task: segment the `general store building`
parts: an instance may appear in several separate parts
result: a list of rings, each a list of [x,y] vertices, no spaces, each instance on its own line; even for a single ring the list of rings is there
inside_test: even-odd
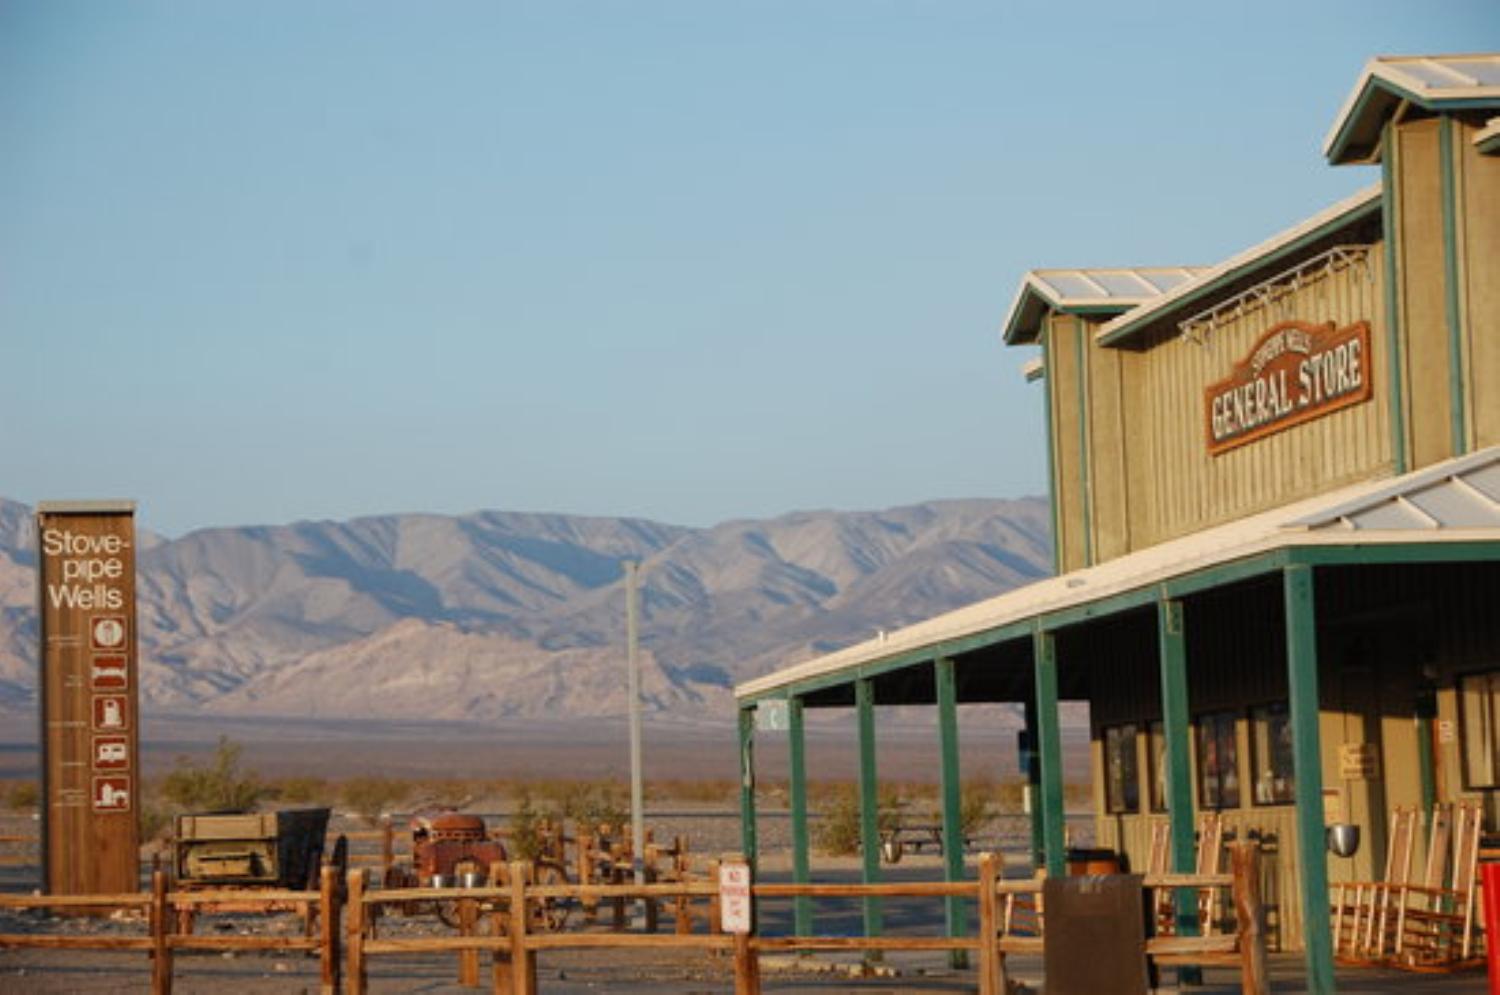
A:
[[[1231,833],[1262,841],[1274,941],[1305,951],[1312,990],[1332,990],[1328,882],[1378,877],[1391,808],[1479,798],[1492,831],[1500,822],[1500,330],[1500,55],[1373,59],[1336,117],[1323,150],[1331,165],[1376,165],[1380,182],[1229,260],[1208,268],[1032,271],[1023,278],[1003,324],[1006,344],[1040,346],[1041,359],[1027,370],[1045,395],[1057,576],[739,686],[745,849],[755,854],[753,722],[757,709],[785,709],[791,738],[795,874],[808,877],[802,726],[805,709],[852,706],[858,714],[866,840],[874,840],[875,720],[881,706],[927,704],[939,711],[949,875],[963,874],[956,833],[960,769],[954,711],[959,702],[1023,703],[1036,752],[1035,858],[1055,874],[1065,870],[1059,700],[1089,703],[1096,838],[1143,867],[1153,822],[1169,823],[1175,869],[1190,870],[1196,814],[1217,809]],[[1364,843],[1350,859],[1325,852],[1326,825],[1356,824]],[[878,846],[865,846],[867,877],[879,877]]]

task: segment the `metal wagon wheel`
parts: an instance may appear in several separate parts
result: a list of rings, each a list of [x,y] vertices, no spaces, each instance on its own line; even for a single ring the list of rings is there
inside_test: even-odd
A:
[[[545,898],[537,901],[530,908],[529,926],[554,933],[563,929],[575,903],[572,898]],[[568,884],[568,879],[564,868],[555,862],[545,860],[537,862],[535,869],[535,883],[542,886]]]

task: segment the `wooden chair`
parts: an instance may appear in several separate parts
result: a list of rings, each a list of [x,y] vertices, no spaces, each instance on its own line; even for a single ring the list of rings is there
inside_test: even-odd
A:
[[[1223,825],[1221,813],[1215,811],[1201,813],[1198,820],[1197,843],[1194,873],[1198,875],[1214,875],[1223,873]],[[1166,874],[1170,869],[1170,821],[1153,822],[1147,870],[1148,875]],[[1221,888],[1200,889],[1198,904],[1199,933],[1203,936],[1213,936],[1220,924]],[[1171,934],[1176,932],[1175,888],[1156,888],[1152,897],[1157,934]]]
[[[1393,890],[1409,881],[1415,836],[1417,810],[1397,807],[1391,811],[1386,859],[1380,880],[1336,883],[1333,887],[1330,906],[1333,919],[1332,933],[1335,958],[1348,963],[1375,963],[1384,959],[1394,948],[1397,933]]]
[[[1410,969],[1444,971],[1469,966],[1484,959],[1476,956],[1476,892],[1479,842],[1482,831],[1482,808],[1476,804],[1461,804],[1450,819],[1448,806],[1441,806],[1441,817],[1435,809],[1427,873],[1421,884],[1407,886],[1401,891],[1400,927],[1393,964]],[[1444,881],[1451,834],[1452,880],[1450,887]]]

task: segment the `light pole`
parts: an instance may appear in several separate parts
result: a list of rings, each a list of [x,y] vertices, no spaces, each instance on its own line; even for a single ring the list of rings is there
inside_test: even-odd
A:
[[[639,656],[638,658],[637,594],[638,562],[628,559],[625,564],[627,640],[627,661],[629,680],[629,728],[631,779],[631,800],[634,880],[638,886],[644,885],[644,838]],[[642,898],[641,913],[644,917],[645,904]]]

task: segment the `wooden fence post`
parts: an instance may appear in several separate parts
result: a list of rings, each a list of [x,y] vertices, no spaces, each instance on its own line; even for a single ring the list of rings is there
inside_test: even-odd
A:
[[[576,870],[576,879],[579,885],[587,885],[593,881],[593,858],[596,842],[592,834],[584,834],[580,825],[580,834],[577,839]],[[598,903],[597,899],[583,899],[581,903],[586,922],[592,923],[596,920]]]
[[[479,951],[475,949],[464,949],[459,952],[459,970],[458,985],[465,987],[477,987],[479,983]],[[470,938],[475,935],[478,919],[477,901],[470,898],[459,898],[457,904],[458,933],[461,937]]]
[[[339,937],[340,922],[339,883],[335,866],[325,864],[320,870],[320,892],[319,909],[321,988],[322,995],[337,995],[340,988],[340,960]]]
[[[979,856],[978,899],[979,932],[978,987],[980,995],[1006,995],[1001,985],[1002,971],[998,941],[996,890],[997,875],[995,854],[987,852]]]
[[[173,981],[173,953],[169,943],[169,922],[170,914],[167,891],[167,876],[162,870],[155,870],[152,875],[152,886],[150,919],[153,957],[152,986],[153,995],[171,995]]]
[[[510,934],[512,945],[511,957],[514,995],[536,995],[535,959],[527,944],[528,928],[528,902],[526,894],[530,865],[522,860],[510,863]]]
[[[659,851],[655,844],[646,844],[645,849],[645,858],[643,872],[643,883],[650,885],[657,883],[659,875],[658,870]],[[659,902],[653,897],[647,897],[644,902],[645,910],[645,932],[654,934],[659,930]]]
[[[364,875],[362,870],[351,870],[347,876],[346,945],[346,962],[345,979],[348,995],[363,995],[367,986],[367,979],[363,948],[365,928],[366,907],[363,901],[364,887]]]
[[[1242,992],[1246,995],[1267,995],[1269,988],[1266,959],[1266,942],[1262,926],[1263,912],[1259,890],[1259,844],[1255,841],[1237,841],[1231,845],[1232,887],[1241,960]]]
[[[622,870],[622,865],[625,861],[625,845],[616,843],[611,846],[611,863],[610,884],[615,885],[620,885],[624,883],[624,874]],[[616,931],[623,931],[626,923],[626,903],[624,898],[617,896],[612,899],[613,911],[613,917],[612,928]]]
[[[512,959],[509,952],[496,948],[492,955],[492,988],[494,995],[513,995]],[[501,862],[492,862],[489,867],[489,876],[492,886],[499,888],[509,886],[509,878],[506,865]],[[502,914],[500,904],[497,900],[491,914],[492,936],[499,937],[504,934],[506,916]]]
[[[383,820],[381,842],[381,865],[382,871],[381,884],[388,886],[391,881],[391,874],[395,859],[395,836],[394,827],[392,821],[388,818]]]
[[[737,933],[734,937],[734,953],[735,995],[761,995],[758,956],[752,942],[752,935],[745,933]]]

